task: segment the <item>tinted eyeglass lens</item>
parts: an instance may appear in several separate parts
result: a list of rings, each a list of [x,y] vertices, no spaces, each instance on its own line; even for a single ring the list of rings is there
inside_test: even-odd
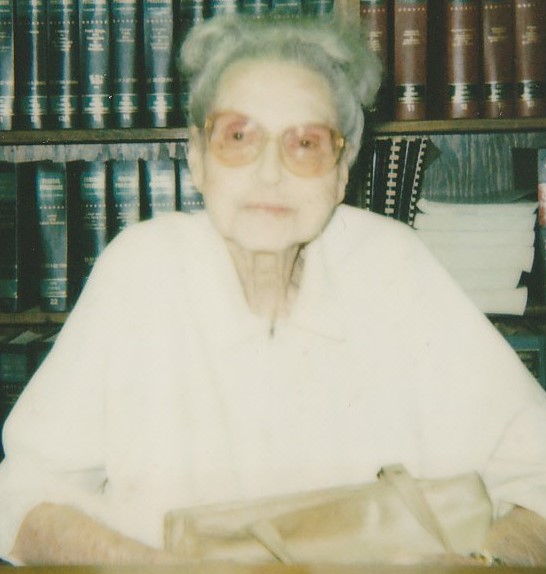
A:
[[[233,114],[221,114],[214,117],[209,137],[209,143],[211,150],[218,160],[228,166],[235,167],[250,163],[256,159],[260,153],[264,143],[265,134],[258,124],[246,117]]]
[[[285,164],[296,174],[309,177],[321,175],[331,170],[337,161],[340,150],[336,145],[336,136],[330,128],[320,125],[312,125],[289,129],[283,134],[282,143]]]
[[[292,173],[304,177],[317,177],[330,171],[336,163],[343,147],[343,138],[327,126],[319,125],[293,127],[285,131],[280,137],[281,156],[285,165]],[[223,164],[230,167],[246,165],[256,160],[262,151],[268,138],[264,129],[250,118],[234,113],[220,113],[207,119],[206,129],[211,152]]]

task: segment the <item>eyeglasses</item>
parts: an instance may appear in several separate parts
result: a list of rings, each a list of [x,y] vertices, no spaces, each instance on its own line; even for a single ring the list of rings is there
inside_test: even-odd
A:
[[[332,170],[338,161],[345,144],[345,138],[328,126],[317,124],[304,125],[289,128],[277,136],[272,136],[259,123],[244,115],[234,112],[226,111],[212,114],[207,119],[205,125],[205,133],[210,151],[221,164],[230,167],[238,167],[250,164],[258,158],[263,151],[268,140],[272,137],[278,140],[282,162],[288,170],[296,175],[309,178],[321,176]]]

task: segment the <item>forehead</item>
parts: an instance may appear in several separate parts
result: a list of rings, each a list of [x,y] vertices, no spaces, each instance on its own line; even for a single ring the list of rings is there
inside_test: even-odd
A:
[[[228,68],[220,80],[212,110],[233,110],[252,117],[271,130],[278,129],[291,125],[316,122],[328,124],[335,128],[337,124],[337,116],[330,87],[327,81],[322,75],[296,63],[273,61],[248,60],[239,62]]]

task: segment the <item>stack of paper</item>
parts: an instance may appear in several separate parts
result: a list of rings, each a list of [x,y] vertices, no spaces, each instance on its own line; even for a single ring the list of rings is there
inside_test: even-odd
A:
[[[527,301],[527,288],[519,284],[523,272],[530,272],[533,262],[537,202],[525,201],[500,204],[459,204],[435,202],[420,198],[414,226],[420,238],[483,312],[491,314],[509,314],[520,315],[524,313]]]

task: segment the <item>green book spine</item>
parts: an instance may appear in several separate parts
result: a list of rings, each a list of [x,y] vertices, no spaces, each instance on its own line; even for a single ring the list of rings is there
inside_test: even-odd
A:
[[[78,0],[46,0],[47,4],[48,54],[48,81],[49,91],[48,106],[49,126],[54,129],[75,128],[79,119],[79,69],[78,46]]]
[[[223,15],[230,14],[237,14],[240,10],[239,4],[239,0],[210,0],[209,5],[211,16]]]
[[[18,262],[19,264],[17,234],[18,221],[17,182],[15,165],[2,163],[0,167],[0,309],[8,311],[15,311],[18,305],[19,283]]]
[[[240,11],[245,14],[249,14],[255,16],[259,16],[265,14],[269,12],[271,8],[271,4],[270,0],[242,0],[241,3]]]
[[[64,312],[68,310],[68,216],[66,187],[67,183],[65,164],[47,161],[37,163],[35,174],[37,211],[40,236],[40,305],[43,311]]]
[[[542,303],[546,303],[546,148],[542,148],[537,150],[538,178],[537,190],[538,200],[538,214],[536,244],[537,264],[537,272],[539,275],[539,298]]]
[[[98,129],[109,127],[111,116],[110,31],[110,23],[109,4],[107,0],[80,0],[80,75],[81,91],[80,102],[81,124],[83,128]]]
[[[141,218],[141,214],[139,164],[138,160],[110,160],[108,163],[108,195],[107,199],[108,219],[108,234],[110,239],[128,226],[138,222]]]
[[[107,196],[106,163],[98,160],[79,163],[77,191],[79,210],[79,227],[77,232],[79,281],[79,289],[83,288],[97,259],[108,243],[106,198]]]
[[[186,157],[175,161],[177,194],[177,210],[186,213],[192,213],[204,209],[204,202],[202,194],[195,188],[192,181]]]
[[[303,9],[301,0],[271,0],[271,10],[276,13],[280,14],[295,15],[301,15]]]
[[[14,38],[13,5],[12,0],[4,0],[0,5],[0,130],[9,130],[13,128],[14,105],[15,99],[14,62]]]
[[[163,160],[143,160],[141,163],[142,182],[143,212],[145,218],[152,218],[162,213],[168,213],[176,210],[176,177],[175,173],[174,160],[170,159]]]
[[[334,8],[334,0],[303,0],[302,2],[303,14],[318,17],[325,16],[331,14]]]
[[[25,331],[0,343],[0,428],[2,427],[9,414],[28,382],[34,371],[33,355],[31,351],[31,343],[40,337],[39,333],[31,331]],[[3,447],[0,453],[0,457],[4,456]]]
[[[48,103],[47,70],[47,45],[46,12],[45,0],[17,0],[15,10],[16,17],[15,24],[15,48],[16,106],[16,119],[17,127],[21,129],[41,129],[45,127]]]
[[[111,0],[111,48],[112,58],[111,62],[112,68],[112,114],[114,127],[124,128],[137,127],[140,109],[140,93],[138,71],[138,45],[135,41],[139,32],[139,16],[137,0]]]
[[[9,312],[21,311],[37,303],[37,284],[35,280],[35,262],[34,257],[36,242],[36,224],[32,194],[28,192],[32,184],[25,172],[25,164],[14,165],[3,161],[0,165],[0,309]]]
[[[174,14],[172,0],[143,0],[143,38],[144,54],[145,108],[148,127],[166,127],[171,124],[174,114],[174,87],[173,20]]]
[[[181,46],[188,33],[196,23],[203,21],[206,17],[205,4],[204,0],[174,0],[174,7],[173,7],[175,22],[173,34],[173,42],[175,47]],[[182,125],[187,125],[186,113],[188,102],[188,86],[183,80],[180,74],[174,74],[175,110],[174,112],[176,121]]]

